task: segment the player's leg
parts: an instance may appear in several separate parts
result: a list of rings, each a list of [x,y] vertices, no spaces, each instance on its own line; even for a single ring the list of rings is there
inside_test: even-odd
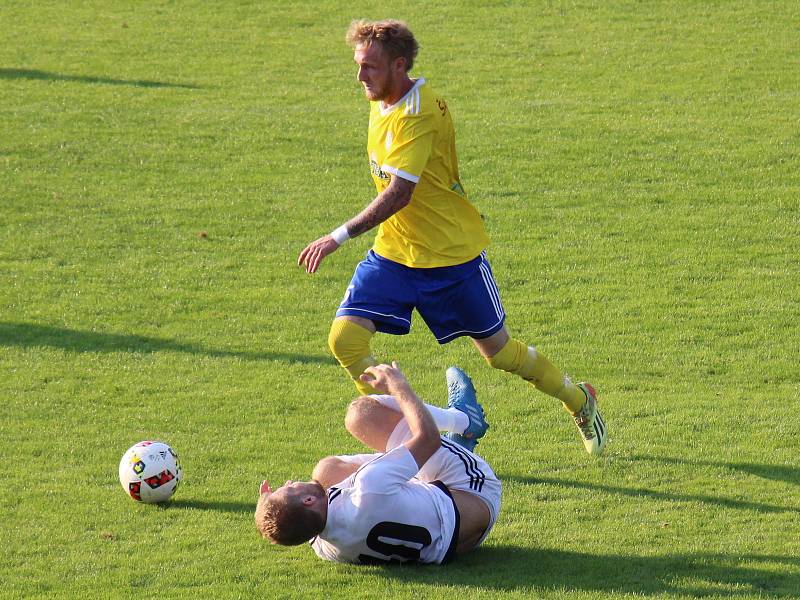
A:
[[[378,392],[368,384],[359,380],[359,376],[370,366],[378,364],[370,351],[370,341],[376,330],[375,324],[367,319],[350,316],[344,316],[334,319],[329,334],[328,343],[333,355],[353,380],[358,393],[366,395]]]
[[[375,450],[384,451],[391,449],[410,439],[410,430],[403,417],[396,399],[387,395],[360,396],[350,404],[345,419],[345,427],[353,436]],[[445,409],[425,404],[440,431],[463,433],[471,425],[468,416],[460,410],[453,408]]]
[[[357,267],[337,312],[329,333],[328,343],[333,355],[350,376],[360,394],[366,395],[378,392],[358,378],[366,368],[376,364],[370,349],[370,341],[376,331],[402,335],[410,331],[413,291],[404,281],[404,271],[401,266],[381,258],[371,251]]]
[[[543,355],[534,348],[510,337],[505,327],[487,339],[473,339],[473,342],[483,356],[492,367],[515,374],[529,382],[541,391],[560,400],[568,411],[574,414],[580,410],[586,402],[586,395]]]
[[[485,538],[489,529],[493,523],[492,514],[486,502],[481,498],[473,493],[451,488],[450,493],[459,511],[460,517],[459,533],[456,550],[457,554],[463,554],[477,547]]]
[[[510,336],[505,327],[488,338],[472,340],[483,356],[492,367],[512,373],[531,383],[539,390],[560,400],[565,408],[573,417],[582,437],[586,450],[592,454],[600,453],[605,445],[606,435],[605,424],[597,408],[595,392],[590,384],[575,384],[534,347],[530,347]]]
[[[348,432],[367,446],[380,452],[386,451],[388,441],[403,418],[402,414],[380,403],[372,396],[365,395],[357,398],[349,404],[345,419],[345,426]]]
[[[500,481],[486,461],[476,454],[444,437],[442,445],[420,470],[417,476],[419,480],[430,483],[440,482],[447,487],[461,515],[457,550],[460,554],[479,545],[488,535],[499,514],[502,488]]]
[[[431,270],[430,277],[423,281],[424,289],[420,295],[419,312],[440,343],[446,343],[460,336],[469,335],[481,353],[492,367],[515,374],[529,382],[541,391],[560,400],[573,417],[581,433],[585,446],[590,453],[600,452],[605,442],[605,426],[597,410],[593,389],[587,384],[574,384],[542,354],[510,336],[505,327],[505,314],[490,265],[483,254],[468,263],[444,269]]]
[[[470,426],[471,422],[469,416],[463,410],[455,408],[448,404],[448,408],[442,408],[429,404],[425,403],[425,406],[431,414],[438,429],[443,432],[453,432],[462,433]],[[394,396],[377,394],[370,396],[381,404],[399,413],[403,412]]]

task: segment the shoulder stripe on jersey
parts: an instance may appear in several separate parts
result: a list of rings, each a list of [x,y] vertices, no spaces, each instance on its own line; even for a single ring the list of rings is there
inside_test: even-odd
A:
[[[342,492],[342,489],[334,488],[333,487],[329,489],[334,491],[329,492],[328,499],[328,504],[331,504],[335,498],[336,499]]]
[[[415,92],[417,96],[417,105],[419,105],[419,88],[426,83],[424,77],[420,77],[415,82],[413,87],[407,93],[404,97],[400,99],[393,105],[384,107],[382,103],[378,104],[379,111],[381,116],[385,116],[387,115],[404,104],[406,112],[408,112],[409,104],[409,97]],[[419,110],[413,114],[418,114]]]
[[[465,470],[470,479],[470,489],[477,491],[481,491],[485,481],[485,475],[480,468],[477,461],[473,455],[460,446],[452,442],[445,438],[442,438],[442,446],[460,459],[465,468]]]
[[[405,102],[405,114],[415,115],[420,113],[420,97],[419,88],[415,86],[411,91],[407,98]]]

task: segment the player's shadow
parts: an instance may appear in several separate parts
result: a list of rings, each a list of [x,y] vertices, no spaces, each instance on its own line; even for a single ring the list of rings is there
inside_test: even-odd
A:
[[[800,486],[800,467],[752,463],[731,462],[689,459],[643,455],[635,455],[630,458],[635,461],[645,461],[668,464],[715,467],[739,471],[765,479],[784,482]]]
[[[12,80],[19,79],[66,82],[73,82],[91,84],[100,84],[154,88],[168,88],[201,89],[199,85],[148,80],[129,80],[104,77],[80,75],[71,75],[33,69],[7,68],[0,68],[0,79]]]
[[[210,349],[197,344],[187,343],[169,339],[138,335],[76,330],[72,329],[38,324],[0,321],[0,346],[28,348],[37,347],[49,347],[74,352],[123,352],[136,353],[177,352],[221,358],[230,357],[256,361],[278,361],[308,363],[333,363],[333,359],[326,356],[321,356],[287,353]]]
[[[590,491],[593,495],[598,492],[631,497],[676,502],[699,502],[727,509],[751,510],[766,513],[800,512],[800,506],[783,506],[753,501],[728,498],[703,494],[688,494],[658,491],[645,488],[616,486],[559,479],[546,477],[518,476],[500,475],[502,481],[528,484],[545,484],[555,486]]]
[[[253,514],[257,503],[207,501],[201,500],[174,499],[167,503],[157,505],[164,510],[177,509],[181,510],[190,509],[208,511],[226,512],[242,514]]]
[[[650,556],[607,554],[593,554],[552,549],[505,546],[486,546],[459,558],[453,563],[444,567],[408,567],[398,566],[376,567],[373,572],[384,577],[405,581],[435,585],[471,586],[476,592],[523,591],[535,598],[536,592],[581,592],[627,594],[639,596],[661,596],[668,594],[695,597],[703,596],[728,597],[795,598],[800,586],[800,558],[768,555],[729,555],[708,553],[672,554]]]

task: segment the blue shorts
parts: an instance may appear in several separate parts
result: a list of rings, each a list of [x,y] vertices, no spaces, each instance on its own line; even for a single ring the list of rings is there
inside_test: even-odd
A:
[[[431,268],[411,268],[382,257],[370,250],[364,260],[358,264],[336,316],[354,316],[372,320],[379,332],[402,335],[410,331],[412,310],[416,309],[441,345],[461,336],[468,336],[481,339],[491,336],[503,327],[505,315],[490,266],[483,253],[469,262],[454,266]]]

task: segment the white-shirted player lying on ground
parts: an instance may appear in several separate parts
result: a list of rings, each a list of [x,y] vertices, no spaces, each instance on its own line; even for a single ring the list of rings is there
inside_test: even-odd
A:
[[[500,510],[501,484],[487,463],[471,451],[488,427],[471,381],[461,369],[448,368],[448,410],[426,405],[416,395],[396,364],[368,367],[362,376],[376,389],[388,395],[359,396],[348,408],[345,425],[352,435],[380,453],[325,457],[316,465],[310,482],[288,482],[273,492],[265,480],[255,514],[256,525],[263,536],[277,544],[296,545],[310,540],[315,553],[325,560],[353,563],[378,563],[392,560],[442,564],[478,546],[487,536]],[[451,432],[442,438],[440,431]]]

